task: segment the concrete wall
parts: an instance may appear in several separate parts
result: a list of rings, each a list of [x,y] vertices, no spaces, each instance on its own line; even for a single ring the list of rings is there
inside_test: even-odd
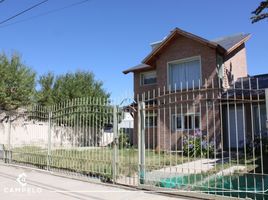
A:
[[[91,128],[87,126],[78,126],[72,127],[55,125],[54,123],[51,130],[51,144],[52,148],[57,148],[62,147],[66,148],[73,147],[104,146],[110,145],[114,139],[114,132],[106,132],[102,129],[96,128]],[[27,145],[38,146],[46,148],[48,141],[48,130],[49,126],[47,122],[28,121],[21,118],[11,123],[11,133],[10,142],[12,145],[12,147],[18,147]],[[9,125],[6,121],[0,124],[0,144],[8,145],[8,139]],[[121,123],[117,124],[119,129],[133,129],[133,119],[129,113],[126,113],[124,118]]]
[[[11,131],[10,142],[13,147],[19,147],[27,145],[38,146],[43,147],[47,147],[48,137],[48,123],[38,123],[29,122],[25,123],[15,123],[11,125]],[[70,136],[73,131],[72,129],[64,127],[59,127],[55,126],[51,131],[51,143],[52,147],[70,147],[77,143],[77,138]],[[0,144],[8,145],[8,137],[9,127],[8,123],[0,123]]]
[[[101,130],[97,132],[101,132],[101,136],[96,138],[96,129],[92,128],[76,127],[53,126],[51,130],[51,148],[62,148],[78,147],[101,146],[105,146],[109,144],[113,141],[113,133],[106,133]],[[12,147],[21,147],[26,145],[35,146],[46,148],[48,143],[48,123],[43,122],[35,123],[32,120],[31,122],[21,123],[13,123],[11,126],[11,133],[10,142]],[[8,133],[9,127],[8,123],[0,123],[0,144],[8,145]]]

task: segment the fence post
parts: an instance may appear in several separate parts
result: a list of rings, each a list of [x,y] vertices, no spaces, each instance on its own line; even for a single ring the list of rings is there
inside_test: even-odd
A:
[[[113,132],[114,136],[112,137],[114,137],[113,144],[113,153],[112,170],[113,181],[114,185],[116,183],[117,173],[117,167],[118,151],[118,118],[117,114],[118,114],[117,106],[114,106],[113,109]]]
[[[268,130],[268,88],[266,88],[265,91],[265,98],[266,112],[266,127]]]
[[[9,116],[8,119],[8,141],[6,155],[6,162],[11,163],[11,116]]]
[[[47,141],[48,139],[47,144],[47,149],[48,147],[47,152],[47,170],[50,170],[50,166],[51,154],[51,127],[52,129],[51,123],[52,113],[53,112],[49,111],[48,118],[48,136]]]
[[[145,174],[145,103],[143,102],[139,102],[138,105],[138,142],[139,160],[139,184],[144,184]]]

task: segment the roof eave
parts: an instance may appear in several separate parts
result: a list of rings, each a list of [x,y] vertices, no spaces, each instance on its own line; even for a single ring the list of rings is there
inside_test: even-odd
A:
[[[132,73],[139,71],[141,71],[153,69],[153,67],[151,66],[144,66],[144,67],[136,69],[131,69],[125,70],[121,73],[127,74],[131,72],[134,72]]]
[[[251,35],[250,33],[248,36],[243,39],[239,42],[237,43],[233,46],[227,50],[226,49],[226,53],[224,54],[228,55],[229,54],[238,47],[250,39]]]
[[[217,51],[222,54],[226,54],[226,49],[219,45],[217,47]]]
[[[124,74],[127,74],[131,72],[130,70],[126,70],[121,72]]]

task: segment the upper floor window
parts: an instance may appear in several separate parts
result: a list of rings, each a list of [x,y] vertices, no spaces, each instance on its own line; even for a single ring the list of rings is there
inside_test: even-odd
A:
[[[157,79],[156,78],[156,71],[151,71],[149,72],[145,72],[141,74],[141,85],[147,85],[156,84]]]
[[[195,88],[199,86],[199,81],[201,86],[201,84],[202,79],[201,76],[201,66],[200,57],[192,57],[194,58],[189,58],[176,61],[175,61],[168,63],[168,69],[169,83],[168,83],[171,87],[173,89],[182,89],[186,89],[188,83],[188,88]]]

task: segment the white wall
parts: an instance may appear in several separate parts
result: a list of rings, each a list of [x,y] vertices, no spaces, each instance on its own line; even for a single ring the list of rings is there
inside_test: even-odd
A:
[[[18,147],[28,145],[36,146],[45,147],[47,146],[48,138],[48,124],[46,123],[40,123],[29,122],[25,123],[17,123],[11,124],[11,129],[10,142],[13,148],[14,147]],[[54,127],[51,131],[51,143],[52,147],[62,147],[60,146],[68,147],[72,146],[76,144],[77,144],[77,137],[70,137],[70,136],[73,131],[72,129],[64,127]],[[8,123],[0,123],[0,144],[4,144],[7,145],[8,141],[8,129],[9,131]]]

